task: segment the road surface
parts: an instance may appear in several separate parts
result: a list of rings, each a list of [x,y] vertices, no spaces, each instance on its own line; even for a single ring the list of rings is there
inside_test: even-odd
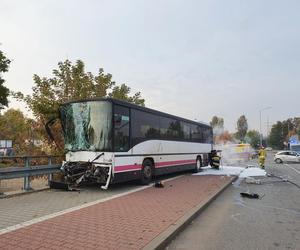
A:
[[[181,233],[175,238],[167,248],[169,250],[190,249],[212,249],[216,250],[223,249],[300,249],[300,188],[294,185],[276,178],[267,177],[262,179],[262,185],[252,184],[247,184],[243,181],[238,180],[222,194]],[[300,187],[300,164],[277,164],[273,163],[272,155],[268,155],[266,163],[266,171],[294,182]],[[249,199],[240,197],[240,192],[248,191],[256,193],[262,196],[262,199]]]

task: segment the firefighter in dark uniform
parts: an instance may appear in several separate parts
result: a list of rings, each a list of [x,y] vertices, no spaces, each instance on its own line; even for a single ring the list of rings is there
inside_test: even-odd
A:
[[[221,157],[218,155],[216,150],[212,150],[210,154],[210,165],[212,168],[219,169],[220,165],[220,163]]]

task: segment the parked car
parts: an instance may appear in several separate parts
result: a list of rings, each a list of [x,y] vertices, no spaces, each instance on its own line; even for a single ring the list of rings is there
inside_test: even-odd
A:
[[[264,150],[268,151],[272,151],[272,147],[266,147],[266,149]]]
[[[251,153],[250,158],[253,159],[258,158],[258,150],[255,150]]]
[[[277,153],[276,153],[274,157],[274,161],[277,163],[290,162],[300,162],[300,156],[297,152],[293,151],[281,151]]]

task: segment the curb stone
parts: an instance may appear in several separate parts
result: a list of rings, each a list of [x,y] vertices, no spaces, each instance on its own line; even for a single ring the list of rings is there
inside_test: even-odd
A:
[[[236,177],[233,177],[226,183],[216,192],[206,200],[200,203],[196,206],[191,209],[191,210],[181,217],[178,221],[174,223],[150,242],[144,247],[143,246],[142,250],[160,250],[165,249],[172,240],[181,232],[205,209],[229,186],[235,181],[238,179],[238,176],[234,176]]]

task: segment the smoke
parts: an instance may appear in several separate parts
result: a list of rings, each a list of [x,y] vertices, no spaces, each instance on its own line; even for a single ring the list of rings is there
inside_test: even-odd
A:
[[[256,151],[251,147],[251,145],[247,143],[240,143],[240,141],[232,136],[228,131],[224,130],[224,126],[214,126],[213,128],[214,142],[214,149],[218,150],[220,151],[219,155],[221,156],[221,164],[224,165],[238,165],[249,160],[254,155],[252,154]]]
[[[238,144],[234,142],[228,141],[223,143],[215,144],[214,148],[217,150],[220,150],[221,162],[222,165],[238,165],[245,162],[249,161],[253,155],[254,151],[250,144]]]
[[[215,136],[219,136],[223,134],[224,133],[224,129],[223,126],[214,126],[213,129],[213,135]]]

